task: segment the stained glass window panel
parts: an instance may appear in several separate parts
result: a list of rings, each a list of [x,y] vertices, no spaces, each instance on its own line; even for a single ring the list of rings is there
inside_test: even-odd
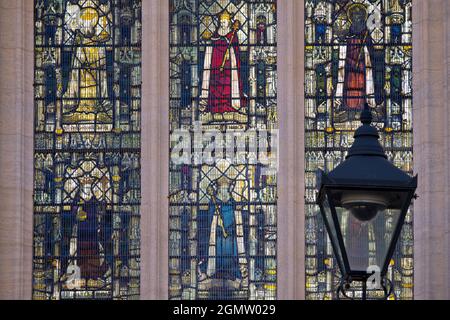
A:
[[[276,170],[264,158],[274,158],[277,123],[276,84],[276,0],[170,0],[170,104],[169,108],[171,145],[169,233],[169,298],[174,299],[274,299],[276,295],[277,266],[276,261],[276,218],[277,214],[276,191],[277,181]],[[215,149],[205,157],[205,149],[211,148],[212,141]],[[181,148],[188,157],[179,157]],[[263,157],[260,150],[267,147]]]
[[[340,280],[338,268],[316,201],[316,183],[315,172],[319,168],[328,172],[344,160],[348,149],[352,144],[354,130],[360,126],[359,114],[365,103],[369,105],[388,157],[398,167],[412,174],[412,6],[412,0],[305,0],[305,153],[306,161],[305,174],[306,196],[305,217],[306,247],[305,267],[306,273],[306,298],[311,299],[331,299],[335,297],[335,289]],[[410,209],[397,248],[390,265],[388,276],[395,286],[394,294],[389,298],[396,299],[413,299],[413,238],[412,209]],[[388,220],[385,227],[388,233],[393,227]]]
[[[33,299],[134,299],[139,297],[139,274],[140,246],[139,223],[140,187],[140,127],[141,65],[141,0],[35,0],[35,125],[34,148],[34,222]]]

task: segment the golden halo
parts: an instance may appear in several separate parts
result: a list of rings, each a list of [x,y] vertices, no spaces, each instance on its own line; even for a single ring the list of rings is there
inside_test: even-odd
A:
[[[86,21],[94,25],[98,23],[99,17],[98,11],[95,9],[91,7],[89,7],[81,9],[80,14],[80,19],[84,21]]]
[[[365,16],[365,20],[367,20],[368,16],[368,14],[367,9],[365,5],[360,3],[354,3],[350,5],[347,10],[347,16],[350,21],[353,22],[352,17],[354,12],[359,11],[364,11]]]

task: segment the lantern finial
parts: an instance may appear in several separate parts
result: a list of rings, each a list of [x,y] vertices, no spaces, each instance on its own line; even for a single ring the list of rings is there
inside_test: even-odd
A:
[[[354,156],[378,156],[382,157],[387,158],[384,152],[384,150],[379,141],[379,135],[377,129],[371,125],[373,119],[371,110],[368,104],[366,103],[362,112],[361,111],[360,119],[363,125],[357,129],[354,136],[355,140],[348,153],[347,158]]]
[[[370,125],[372,121],[373,120],[371,111],[369,105],[366,103],[365,103],[363,111],[361,113],[360,119],[363,124],[368,124]]]

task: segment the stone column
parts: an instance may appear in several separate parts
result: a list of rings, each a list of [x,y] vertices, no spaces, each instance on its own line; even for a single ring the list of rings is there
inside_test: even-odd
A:
[[[31,299],[32,269],[33,202],[32,198],[33,188],[33,65],[33,0],[0,0],[0,187],[0,299]]]
[[[305,249],[304,226],[305,214],[304,193],[305,189],[304,176],[304,26],[304,0],[278,0],[278,67],[278,93],[277,91],[280,134],[278,184],[278,299],[305,299]]]
[[[450,299],[450,244],[449,240],[450,230],[449,218],[450,210],[450,198],[449,194],[450,170],[449,101],[450,41],[450,2],[446,0],[413,0],[413,69],[414,95],[413,99],[414,143],[414,161],[415,171],[419,176],[419,180],[417,192],[419,199],[414,202],[415,241],[414,245],[415,265],[415,278],[414,289],[415,299]]]
[[[142,44],[143,55],[142,60],[142,145],[141,174],[142,180],[141,231],[141,299],[168,299],[168,188],[169,156],[169,122],[168,118],[169,102],[169,21],[169,1],[142,0],[143,23],[142,32],[143,37]]]

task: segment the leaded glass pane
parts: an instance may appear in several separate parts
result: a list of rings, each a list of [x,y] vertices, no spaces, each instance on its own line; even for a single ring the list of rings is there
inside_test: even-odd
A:
[[[174,299],[274,299],[276,295],[276,218],[277,214],[276,191],[277,182],[276,169],[271,165],[276,153],[277,123],[276,84],[276,0],[170,0],[170,105],[169,110],[171,142],[169,231],[169,298]]]
[[[348,149],[353,144],[353,131],[361,125],[357,118],[365,103],[369,104],[383,144],[390,161],[403,170],[412,174],[412,0],[305,0],[305,142],[306,228],[306,298],[311,299],[334,299],[336,285],[339,281],[338,267],[316,202],[316,186],[315,171],[319,168],[328,172],[344,160]],[[413,299],[413,229],[411,208],[387,275],[395,285],[393,299]],[[393,226],[392,221],[385,221],[386,233],[391,233]]]
[[[139,297],[139,274],[140,246],[139,223],[140,188],[140,143],[141,49],[141,0],[35,0],[35,110],[34,181],[34,247],[33,270],[33,299],[134,299]]]

